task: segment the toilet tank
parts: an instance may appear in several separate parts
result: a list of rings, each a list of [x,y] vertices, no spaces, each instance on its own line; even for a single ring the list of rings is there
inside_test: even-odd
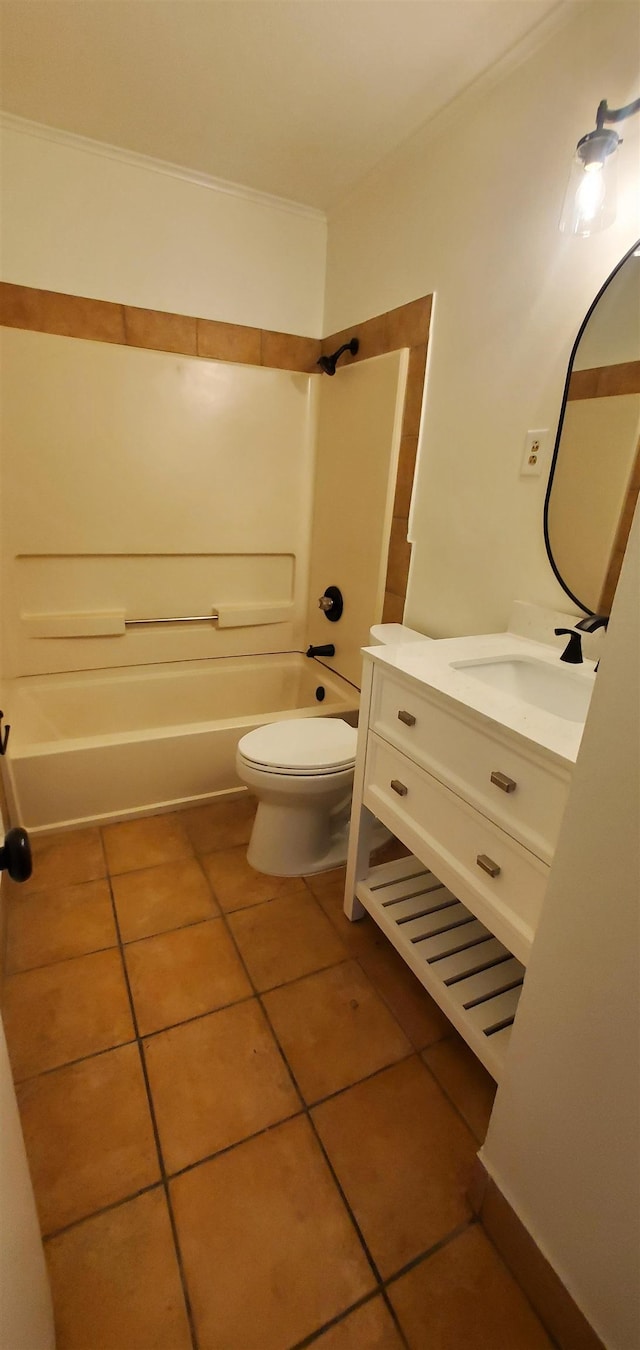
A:
[[[400,623],[380,623],[372,626],[370,630],[370,645],[395,645],[419,641],[430,641],[426,636]]]

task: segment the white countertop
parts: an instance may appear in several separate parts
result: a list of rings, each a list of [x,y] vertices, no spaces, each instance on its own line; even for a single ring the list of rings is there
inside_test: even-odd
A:
[[[588,688],[594,684],[594,663],[586,660],[580,665],[560,665],[558,648],[524,638],[514,633],[503,633],[457,638],[419,641],[392,646],[378,646],[364,649],[364,653],[377,665],[392,669],[422,686],[427,686],[448,701],[465,706],[496,725],[544,749],[554,759],[574,764],[577,757],[584,724],[560,716],[483,682],[463,669],[457,669],[452,663],[468,661],[487,662],[506,657],[527,658],[546,663]]]

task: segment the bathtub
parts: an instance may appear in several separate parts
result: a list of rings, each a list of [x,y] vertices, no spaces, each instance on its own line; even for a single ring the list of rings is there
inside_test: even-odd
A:
[[[323,715],[353,717],[358,705],[358,691],[334,673],[296,653],[287,653],[193,661],[67,674],[23,677],[4,682],[1,693],[5,722],[12,725],[7,755],[7,786],[15,819],[33,831],[119,819],[201,802],[241,788],[235,772],[235,752],[239,738],[253,728],[282,718]]]

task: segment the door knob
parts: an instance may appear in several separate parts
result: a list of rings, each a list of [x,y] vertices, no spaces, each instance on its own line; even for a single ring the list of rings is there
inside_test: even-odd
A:
[[[20,827],[14,827],[8,831],[5,837],[4,844],[0,849],[0,870],[7,870],[11,879],[16,882],[23,882],[29,879],[32,873],[32,856],[29,838],[26,830]]]

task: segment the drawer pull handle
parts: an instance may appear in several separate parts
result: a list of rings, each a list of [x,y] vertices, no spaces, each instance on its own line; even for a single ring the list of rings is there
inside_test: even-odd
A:
[[[490,876],[494,878],[500,875],[501,869],[499,864],[498,864],[485,854],[481,854],[476,857],[477,865]]]
[[[496,786],[507,793],[515,792],[517,785],[516,781],[499,771],[493,771],[490,776],[490,781]]]
[[[398,719],[407,726],[410,727],[414,726],[416,722],[416,717],[408,711],[400,710],[397,715]]]
[[[392,790],[402,797],[408,794],[408,789],[401,781],[393,779],[390,783]]]

